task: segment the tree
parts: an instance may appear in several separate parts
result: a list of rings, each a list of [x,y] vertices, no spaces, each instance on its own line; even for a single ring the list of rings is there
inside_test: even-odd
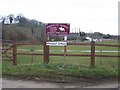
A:
[[[3,23],[4,23],[2,33],[3,39],[13,40],[13,38],[17,38],[15,39],[20,41],[25,40],[31,41],[32,37],[33,38],[36,40],[40,40],[38,41],[43,42],[44,38],[43,40],[44,36],[44,27],[45,27],[44,23],[38,21],[34,19],[31,20],[25,17],[21,14],[20,14],[17,16],[16,17],[12,14],[10,14],[10,15],[2,17],[1,15],[0,18],[0,22]],[[7,25],[5,24],[10,24],[12,23],[16,23],[12,25]],[[58,39],[60,38],[56,37],[57,40],[60,40]]]
[[[6,23],[5,22],[5,17],[2,17],[1,20],[2,20],[2,24]]]
[[[108,34],[102,37],[105,39],[110,39],[112,36],[110,34]]]
[[[7,18],[6,16],[2,17],[1,16],[0,20],[2,24],[5,24],[5,22]]]
[[[8,15],[8,17],[11,25],[11,23],[12,23],[14,18],[15,18],[13,14],[12,14]]]
[[[80,32],[80,36],[85,36],[87,34],[84,32]]]
[[[31,34],[33,35],[34,34],[34,30],[32,26],[31,28]]]
[[[16,16],[16,18],[19,22],[20,25],[25,26],[23,25],[27,24],[27,19],[21,14],[20,14]]]
[[[10,23],[11,24],[13,20],[13,18],[11,17],[9,17]]]

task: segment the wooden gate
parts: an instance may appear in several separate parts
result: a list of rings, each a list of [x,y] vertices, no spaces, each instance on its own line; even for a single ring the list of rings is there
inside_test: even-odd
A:
[[[17,51],[15,41],[6,40],[2,40],[2,61],[9,61],[13,62],[13,65],[16,65],[17,63],[16,61],[17,59],[16,60],[17,56],[16,57],[17,53],[16,55]]]

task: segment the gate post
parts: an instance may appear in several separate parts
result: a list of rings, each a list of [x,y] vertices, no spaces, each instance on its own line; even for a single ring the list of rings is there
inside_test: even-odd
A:
[[[13,65],[17,65],[17,51],[16,40],[13,40]]]
[[[91,41],[91,67],[94,67],[95,65],[95,41]]]

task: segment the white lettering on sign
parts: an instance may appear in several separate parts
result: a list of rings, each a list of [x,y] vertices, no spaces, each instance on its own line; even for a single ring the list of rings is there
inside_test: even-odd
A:
[[[67,42],[46,42],[46,45],[51,46],[67,46]]]

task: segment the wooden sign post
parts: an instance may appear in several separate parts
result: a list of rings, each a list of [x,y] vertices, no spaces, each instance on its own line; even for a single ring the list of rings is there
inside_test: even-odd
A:
[[[64,60],[65,62],[63,63],[66,63],[66,58],[67,50],[67,46],[64,46]],[[64,36],[64,41],[67,42],[67,36]]]
[[[64,46],[64,58],[66,55],[66,47],[67,43],[66,45],[67,41],[67,35],[69,35],[70,28],[70,24],[66,23],[49,23],[45,24],[44,39],[44,63],[49,63],[49,46],[53,46],[51,45],[56,46],[60,46],[58,45],[63,46]],[[64,36],[64,42],[48,42],[49,35],[50,36]]]

